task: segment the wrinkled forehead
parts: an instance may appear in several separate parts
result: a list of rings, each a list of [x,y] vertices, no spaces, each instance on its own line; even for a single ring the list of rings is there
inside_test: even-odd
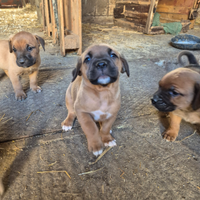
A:
[[[119,53],[111,47],[107,45],[93,45],[95,46],[91,46],[87,48],[83,54],[82,58],[83,56],[83,58],[87,56],[88,54],[91,57],[103,57],[107,55],[110,55],[111,52],[115,53],[117,56]]]
[[[195,81],[199,78],[196,76],[200,76],[197,73],[191,70],[186,70],[188,69],[181,70],[177,69],[167,74],[160,80],[159,85],[161,88],[166,89],[166,90],[172,88],[170,87],[181,88],[185,87],[187,86],[192,84],[190,83],[195,83]]]
[[[26,33],[24,34],[18,34],[14,35],[12,39],[12,43],[15,48],[20,48],[20,47],[24,48],[28,45],[33,45],[33,47],[36,43],[36,38],[31,34]]]

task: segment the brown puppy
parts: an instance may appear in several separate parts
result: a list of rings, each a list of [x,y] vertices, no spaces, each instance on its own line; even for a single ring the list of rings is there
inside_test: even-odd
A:
[[[93,152],[97,156],[101,154],[103,146],[115,146],[116,144],[114,138],[110,135],[112,127],[120,107],[121,99],[119,81],[119,74],[126,72],[127,76],[129,76],[129,68],[126,60],[115,50],[111,47],[105,44],[89,46],[79,59],[75,70],[73,70],[73,79],[66,92],[66,104],[68,111],[68,116],[62,123],[62,128],[66,131],[71,129],[76,116],[87,138],[88,146],[88,150]],[[97,127],[96,122],[100,123],[100,129]]]
[[[200,75],[198,72],[200,71],[200,67],[196,59],[193,54],[187,51],[184,51],[179,54],[178,59],[180,63],[181,58],[183,55],[187,56],[190,64],[184,68],[179,68],[172,71],[167,74],[160,80],[159,85],[159,89],[154,95],[152,99],[152,104],[160,111],[169,112],[169,128],[163,133],[164,137],[167,141],[175,141],[178,134],[180,128],[180,124],[182,119],[193,124],[200,123]]]
[[[1,200],[1,196],[2,197],[4,192],[4,188],[1,178],[0,179],[0,200]]]
[[[22,100],[26,98],[26,94],[24,92],[22,88],[22,86],[19,80],[19,76],[24,74],[28,74],[30,79],[30,88],[35,92],[41,92],[41,88],[37,85],[37,80],[38,68],[41,62],[40,56],[39,53],[39,49],[40,43],[45,51],[44,47],[45,43],[44,40],[40,37],[36,35],[32,35],[32,34],[28,32],[23,31],[11,36],[9,40],[1,40],[0,43],[0,68],[2,68],[9,77],[12,83],[15,93],[15,98],[18,100]]]

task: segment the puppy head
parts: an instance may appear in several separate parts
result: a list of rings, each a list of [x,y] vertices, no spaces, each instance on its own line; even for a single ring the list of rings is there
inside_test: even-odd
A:
[[[73,70],[73,78],[72,82],[75,80],[78,75],[80,76],[82,75],[84,79],[85,79],[89,80],[91,84],[96,85],[106,86],[111,83],[115,82],[118,79],[120,71],[122,73],[126,72],[127,76],[129,76],[129,67],[127,61],[115,50],[111,47],[105,44],[101,44],[99,45],[95,45],[88,47],[79,59],[77,64],[76,69]]]
[[[154,94],[152,99],[152,104],[160,111],[166,112],[170,112],[176,110],[176,109],[180,109],[184,111],[194,109],[192,110],[197,110],[200,106],[200,75],[196,72],[186,68],[179,68],[175,70],[174,70],[167,74],[161,79],[159,83],[159,87],[158,91]]]
[[[36,35],[32,35],[31,33],[23,31],[20,32],[12,36],[10,36],[9,41],[9,47],[10,53],[14,53],[16,57],[16,62],[19,67],[23,67],[26,68],[31,66],[35,64],[37,60],[39,52],[39,49],[40,43],[45,51],[44,44],[45,46],[45,44],[44,40],[40,37]]]

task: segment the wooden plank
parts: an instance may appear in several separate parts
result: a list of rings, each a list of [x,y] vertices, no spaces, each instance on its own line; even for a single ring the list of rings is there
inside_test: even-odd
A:
[[[188,15],[186,14],[171,13],[159,13],[160,15],[160,19],[163,18],[178,20],[180,21],[181,20],[187,20],[188,19]]]
[[[189,14],[190,9],[187,7],[170,6],[160,5],[158,4],[156,12],[161,13],[159,12],[164,13],[174,13],[185,14]]]
[[[149,11],[150,3],[141,4],[133,3],[117,3],[116,6],[116,8],[123,8],[125,5],[125,9],[128,10],[136,11],[141,12],[147,12]]]
[[[69,50],[72,49],[76,49],[80,48],[79,41],[79,35],[71,34],[73,35],[66,35],[65,38],[64,43],[65,41],[65,49]]]
[[[79,48],[77,53],[79,54],[77,55],[81,55],[82,53],[82,1],[80,0],[78,0],[78,16],[79,14],[78,19],[78,28],[79,42]]]
[[[153,19],[157,6],[159,0],[151,0],[151,2],[149,12],[147,21],[144,33],[149,34],[150,30],[151,32],[150,28],[152,24]]]
[[[65,29],[70,30],[71,28],[70,22],[71,20],[70,9],[69,11],[70,5],[70,1],[68,0],[64,0],[64,21]]]
[[[63,5],[63,0],[57,0],[58,10],[59,26],[59,32],[60,36],[59,34],[60,44],[60,52],[62,56],[65,56],[65,49],[64,34],[64,20]]]
[[[126,21],[127,20],[135,24],[140,25],[144,25],[145,26],[147,21],[147,17],[146,19],[140,19],[128,17],[126,17]]]
[[[50,12],[51,20],[52,30],[51,28],[52,34],[53,44],[57,43],[56,42],[56,28],[55,19],[52,3],[52,1],[51,0],[49,1],[50,3]]]
[[[127,17],[135,18],[139,19],[143,18],[141,19],[147,19],[148,15],[148,13],[141,13],[133,11],[128,11],[127,9],[124,13],[124,16]]]
[[[159,5],[171,6],[186,7],[192,8],[195,1],[196,0],[159,0]]]
[[[124,18],[123,10],[124,10],[123,6],[121,7],[114,8],[113,14],[114,16],[114,18]]]
[[[50,24],[49,19],[49,7],[48,0],[45,0],[45,13],[46,21],[47,31],[47,35],[50,36],[50,29],[49,22]]]
[[[45,30],[46,23],[45,16],[45,11],[44,0],[42,0],[42,10],[43,24],[43,30]]]
[[[120,19],[114,19],[114,24],[115,26],[119,26],[125,28],[133,30],[140,32],[144,32],[145,26],[140,25],[140,26],[128,21],[125,20],[127,19],[122,18]]]
[[[126,3],[124,4],[132,3],[136,3],[142,5],[140,4],[145,4],[149,3],[150,5],[151,0],[133,0],[129,1],[116,1],[116,4],[122,4]]]

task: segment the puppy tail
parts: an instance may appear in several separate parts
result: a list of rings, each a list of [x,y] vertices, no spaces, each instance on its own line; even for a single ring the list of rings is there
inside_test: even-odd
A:
[[[182,56],[187,56],[189,63],[190,64],[198,65],[199,67],[199,64],[196,58],[191,52],[187,51],[183,51],[179,53],[178,58],[178,62],[183,65],[183,63],[181,59]]]

